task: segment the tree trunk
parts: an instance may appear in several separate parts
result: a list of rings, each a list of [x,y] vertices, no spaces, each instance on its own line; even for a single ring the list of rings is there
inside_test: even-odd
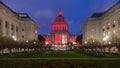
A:
[[[3,53],[4,49],[1,49],[0,52],[1,50],[1,54],[3,57]]]
[[[12,50],[13,49],[9,48],[9,55],[12,56]]]

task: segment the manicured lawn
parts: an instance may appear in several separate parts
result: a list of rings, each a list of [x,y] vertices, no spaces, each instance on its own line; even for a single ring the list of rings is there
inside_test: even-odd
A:
[[[43,51],[45,52],[40,52],[28,54],[27,54],[21,56],[17,56],[13,58],[98,58],[98,57],[90,55],[84,54],[78,52],[70,51],[63,51],[65,52],[61,51],[63,52],[57,51]]]
[[[0,60],[1,61],[0,64],[0,68],[119,68],[120,66],[120,59],[118,58],[99,58],[99,57],[86,54],[84,54],[79,52],[69,51],[65,52],[55,51],[44,51],[44,52],[28,53],[26,53],[22,55],[16,56],[12,56],[12,58],[8,57],[2,58]]]

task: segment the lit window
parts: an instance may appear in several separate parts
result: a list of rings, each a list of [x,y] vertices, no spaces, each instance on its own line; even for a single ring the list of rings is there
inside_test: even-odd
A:
[[[113,29],[113,33],[116,33],[115,29],[114,31]]]
[[[115,19],[113,22],[114,23],[116,23]]]
[[[102,27],[105,28],[105,26]]]
[[[110,34],[110,32],[107,33]]]
[[[35,30],[36,35],[37,34],[37,30]]]

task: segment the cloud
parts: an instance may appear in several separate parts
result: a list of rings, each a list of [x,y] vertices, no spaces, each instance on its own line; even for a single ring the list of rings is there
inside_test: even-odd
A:
[[[42,9],[44,10],[40,10],[36,12],[35,17],[40,18],[53,18],[54,16],[54,14],[52,10],[50,9]]]

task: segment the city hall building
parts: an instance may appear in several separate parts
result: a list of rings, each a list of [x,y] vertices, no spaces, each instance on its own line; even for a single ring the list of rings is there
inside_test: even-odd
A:
[[[26,41],[33,40],[37,40],[38,34],[38,28],[35,22],[36,21],[34,21],[29,17],[27,13],[17,13],[12,10],[3,3],[0,1],[0,36],[7,36],[12,38],[17,41],[21,41],[22,40]]]
[[[62,14],[61,8],[58,13],[58,15],[55,19],[52,25],[52,31],[50,35],[44,35],[46,41],[44,42],[47,44],[52,44],[52,48],[55,50],[67,50],[67,43],[71,42],[71,43],[75,44],[76,36],[75,35],[71,35],[68,30],[69,27],[66,20]]]
[[[83,43],[86,44],[87,44],[87,43],[89,39],[93,39],[97,40],[102,43],[107,44],[111,44],[111,42],[114,38],[116,35],[116,37],[120,37],[120,1],[114,5],[106,11],[102,13],[94,13],[86,22],[83,26]],[[94,43],[94,40],[93,41]]]

